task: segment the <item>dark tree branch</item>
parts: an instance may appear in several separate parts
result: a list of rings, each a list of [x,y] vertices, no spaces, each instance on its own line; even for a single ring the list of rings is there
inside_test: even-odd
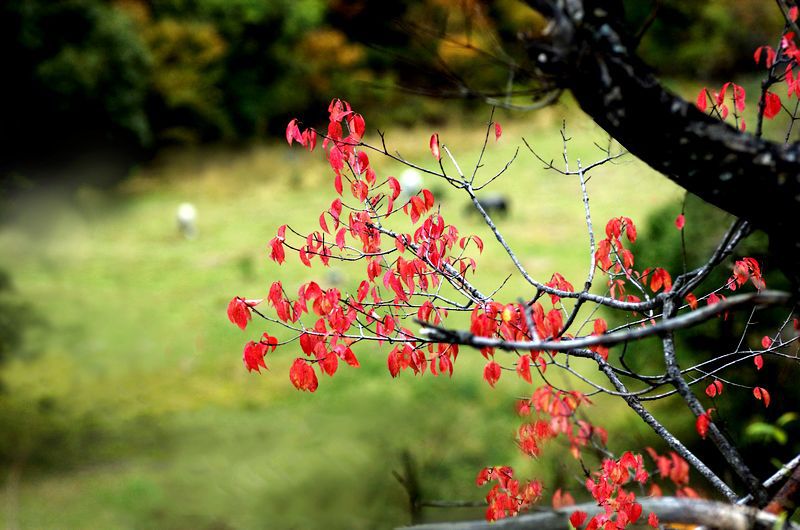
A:
[[[527,0],[528,4],[551,20],[543,41],[531,42],[530,52],[543,72],[556,80],[558,85],[571,91],[582,109],[629,151],[688,191],[726,211],[746,220],[769,234],[774,256],[783,270],[796,285],[800,285],[800,240],[793,213],[800,205],[800,144],[786,145],[770,142],[742,132],[700,111],[694,105],[666,90],[635,54],[632,38],[624,27],[617,2],[594,0],[555,1]]]
[[[777,514],[787,513],[791,516],[796,509],[800,498],[800,467],[795,469],[781,488],[771,500],[765,508],[765,512]]]
[[[764,506],[767,502],[766,492],[758,479],[754,476],[736,448],[725,436],[715,424],[711,421],[708,431],[708,435],[729,465],[746,485],[749,491],[755,498],[760,506]],[[684,400],[696,417],[705,413],[705,409],[684,378],[679,366],[672,332],[666,332],[662,338],[662,342],[666,369],[671,381],[677,392]],[[664,305],[664,319],[667,320],[672,317],[675,310],[674,302],[669,298]]]
[[[637,340],[675,330],[691,327],[718,315],[742,306],[757,305],[761,306],[787,304],[791,297],[786,293],[775,291],[763,291],[761,292],[733,296],[715,304],[664,320],[648,327],[617,331],[601,335],[595,335],[565,340],[544,340],[508,341],[498,338],[477,336],[467,331],[450,329],[432,325],[426,322],[417,322],[423,326],[422,333],[431,342],[444,342],[472,346],[478,348],[490,347],[508,350],[543,351],[571,351],[599,345],[611,346],[620,343]]]

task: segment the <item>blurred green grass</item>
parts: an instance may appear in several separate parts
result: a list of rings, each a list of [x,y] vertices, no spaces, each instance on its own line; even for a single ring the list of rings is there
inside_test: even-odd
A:
[[[268,356],[269,373],[248,375],[240,360],[242,345],[268,327],[255,321],[244,334],[226,320],[224,307],[233,295],[262,297],[273,280],[281,278],[289,293],[311,278],[356,285],[362,265],[306,269],[292,255],[281,269],[267,259],[266,243],[284,222],[302,231],[316,228],[318,215],[334,197],[331,179],[320,154],[261,144],[242,149],[206,148],[165,154],[112,193],[86,188],[69,197],[43,194],[15,207],[15,219],[0,229],[0,267],[11,272],[18,291],[33,304],[32,317],[43,322],[29,333],[27,351],[2,369],[7,392],[31,403],[51,399],[92,418],[92,435],[81,439],[76,456],[53,467],[24,467],[18,491],[10,486],[1,494],[0,509],[13,510],[21,528],[378,528],[409,523],[404,493],[390,472],[401,468],[401,453],[408,449],[418,462],[424,492],[428,498],[479,499],[484,493],[473,482],[477,470],[485,465],[510,463],[552,487],[573,481],[575,471],[549,447],[539,462],[526,461],[514,447],[513,397],[530,391],[506,376],[494,391],[481,381],[482,358],[475,351],[463,350],[452,379],[404,374],[392,381],[385,367],[385,351],[357,351],[363,368],[342,367],[334,379],[323,378],[314,396],[294,391],[286,374],[295,354],[291,346]],[[543,170],[519,139],[523,134],[539,154],[560,164],[562,148],[558,132],[563,106],[514,122],[499,113],[505,132],[497,144],[492,137],[481,174],[488,179],[522,146],[517,162],[488,190],[510,196],[510,214],[496,221],[530,272],[544,282],[556,270],[577,286],[583,282],[588,262],[587,237],[578,181]],[[601,231],[608,217],[625,215],[642,224],[650,211],[679,200],[682,192],[631,157],[596,170],[589,183],[595,229]],[[445,219],[488,243],[474,282],[489,292],[515,269],[478,218],[467,211],[467,200],[442,183],[426,182],[437,193]],[[475,163],[484,134],[480,126],[389,130],[386,143],[411,160],[433,166],[426,139],[436,130],[466,170]],[[593,142],[606,145],[606,136],[592,124],[568,112],[569,155],[587,164],[602,156]],[[176,231],[174,216],[179,202],[192,201],[198,209],[198,239],[187,242]],[[616,402],[612,412],[602,407],[602,426],[626,425],[628,440],[644,432],[640,426],[630,427],[630,415]],[[502,289],[498,299],[512,301],[531,292],[515,277]],[[401,167],[372,156],[379,175],[399,174]],[[477,511],[429,513],[431,518],[475,517]]]

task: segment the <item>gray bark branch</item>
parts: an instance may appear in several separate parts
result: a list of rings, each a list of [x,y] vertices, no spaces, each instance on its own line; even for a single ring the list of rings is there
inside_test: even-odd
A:
[[[651,512],[656,513],[661,522],[678,523],[730,530],[772,529],[779,526],[780,520],[774,515],[753,508],[703,500],[668,497],[639,499],[643,509],[642,517],[646,520],[647,515]],[[601,512],[601,508],[592,502],[582,504],[542,513],[527,514],[490,523],[485,521],[473,521],[452,523],[425,524],[407,528],[418,530],[563,530],[569,528],[568,518],[576,509],[586,512],[591,516]],[[799,530],[800,526],[787,521],[785,529]]]

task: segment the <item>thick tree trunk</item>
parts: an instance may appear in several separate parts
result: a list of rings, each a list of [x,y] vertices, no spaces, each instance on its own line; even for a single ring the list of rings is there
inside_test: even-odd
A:
[[[797,213],[800,209],[800,145],[792,144],[787,146],[762,140],[706,115],[689,103],[664,88],[645,65],[637,58],[621,21],[621,10],[618,3],[598,0],[576,0],[550,1],[528,0],[528,4],[540,11],[552,21],[546,44],[540,43],[532,47],[537,63],[563,87],[570,90],[583,110],[629,151],[685,189],[716,206],[748,221],[769,234],[774,259],[796,285],[800,284],[800,232],[796,227]]]

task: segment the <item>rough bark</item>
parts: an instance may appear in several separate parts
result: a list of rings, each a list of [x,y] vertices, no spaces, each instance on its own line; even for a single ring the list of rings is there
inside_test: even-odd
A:
[[[800,500],[800,467],[797,467],[792,473],[788,479],[765,508],[764,511],[775,514],[787,513],[790,515],[794,513]]]

